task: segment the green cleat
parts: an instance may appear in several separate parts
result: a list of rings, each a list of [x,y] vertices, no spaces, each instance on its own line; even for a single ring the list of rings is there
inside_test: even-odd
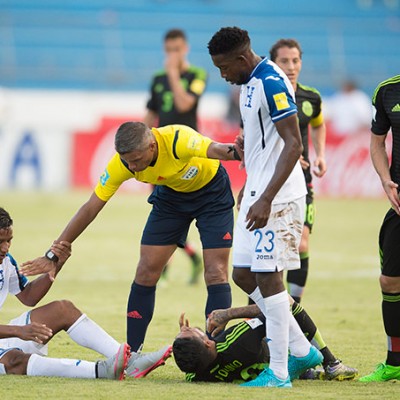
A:
[[[380,363],[377,367],[375,371],[368,375],[364,376],[359,379],[360,382],[382,382],[392,380],[400,380],[400,366],[392,366],[385,363]]]

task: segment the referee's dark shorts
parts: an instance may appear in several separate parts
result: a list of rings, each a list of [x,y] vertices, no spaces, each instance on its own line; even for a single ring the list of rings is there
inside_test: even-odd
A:
[[[153,206],[144,229],[141,241],[141,245],[167,245],[176,244],[181,248],[186,240],[190,225],[194,219],[198,229],[203,249],[230,248],[232,244],[234,217],[233,212],[234,200],[231,189],[229,177],[224,167],[220,165],[216,174],[212,180],[202,188],[196,191],[187,193],[179,192],[165,186],[157,186],[147,200]]]

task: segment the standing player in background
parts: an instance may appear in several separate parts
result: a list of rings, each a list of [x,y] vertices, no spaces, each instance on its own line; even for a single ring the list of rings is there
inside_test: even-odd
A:
[[[300,269],[288,271],[287,276],[288,290],[293,299],[298,303],[300,303],[306,283],[309,265],[309,237],[313,226],[315,214],[311,168],[309,156],[309,124],[311,127],[311,137],[316,155],[313,172],[317,177],[321,178],[326,172],[325,150],[326,130],[322,112],[322,102],[320,94],[316,89],[300,84],[298,80],[302,65],[302,51],[299,43],[293,39],[280,39],[270,48],[270,59],[278,65],[288,77],[295,91],[295,99],[298,111],[298,118],[303,147],[303,151],[300,161],[306,181],[307,188],[305,220],[299,250],[301,267]]]
[[[361,382],[384,381],[395,379],[400,380],[400,247],[399,243],[400,235],[400,204],[399,195],[400,173],[400,74],[379,84],[374,93],[372,100],[374,114],[372,120],[370,149],[372,161],[391,206],[385,217],[380,230],[379,239],[379,247],[381,266],[380,286],[382,293],[382,311],[384,326],[387,337],[387,355],[385,363],[379,364],[376,370],[370,374],[360,378]],[[385,145],[387,135],[390,129],[392,130],[393,144],[390,167]]]
[[[318,365],[323,359],[322,354],[307,341],[290,311],[288,295],[283,282],[283,271],[299,268],[299,246],[304,218],[306,185],[299,161],[302,151],[301,137],[297,119],[297,110],[294,100],[294,90],[286,75],[268,59],[263,59],[252,50],[248,32],[237,27],[225,27],[215,33],[207,45],[214,64],[220,71],[221,77],[230,83],[241,85],[240,110],[243,123],[244,157],[247,176],[235,229],[233,251],[234,280],[252,299],[266,317],[267,340],[270,351],[270,365],[254,380],[243,384],[244,386],[291,387],[290,377],[296,377],[308,368]],[[288,348],[291,354],[288,360]]]
[[[197,130],[197,112],[199,100],[206,87],[207,74],[205,70],[199,67],[191,65],[187,59],[189,48],[185,32],[179,29],[171,29],[164,35],[165,69],[155,75],[152,80],[151,87],[151,96],[147,104],[147,112],[144,119],[144,123],[150,127],[165,126],[171,124],[179,124],[186,125]],[[187,241],[183,241],[182,243],[178,243],[178,247],[183,248],[185,252],[190,258],[192,262],[192,273],[189,282],[191,285],[197,283],[201,270],[201,258]],[[166,277],[168,265],[165,265],[162,277]]]

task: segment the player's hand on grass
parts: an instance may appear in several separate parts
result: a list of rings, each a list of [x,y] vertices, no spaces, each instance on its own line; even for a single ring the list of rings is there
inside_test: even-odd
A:
[[[53,333],[51,329],[46,326],[45,324],[41,324],[36,322],[31,322],[33,323],[23,326],[19,326],[19,334],[18,336],[20,339],[28,341],[28,340],[33,341],[37,343],[42,344],[52,337]]]
[[[229,321],[230,319],[227,313],[227,310],[222,309],[220,310],[215,310],[210,313],[207,319],[206,326],[207,332],[211,334],[212,337],[214,337],[225,329],[226,325]]]

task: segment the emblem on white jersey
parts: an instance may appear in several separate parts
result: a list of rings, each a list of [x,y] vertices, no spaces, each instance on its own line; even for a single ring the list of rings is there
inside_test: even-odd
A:
[[[278,111],[290,108],[290,106],[285,92],[281,92],[281,93],[274,94],[273,97],[276,107]]]
[[[4,286],[4,282],[5,282],[3,269],[0,269],[0,290],[2,290]]]
[[[246,96],[246,100],[245,107],[250,108],[252,107],[251,104],[253,96],[253,95],[255,88],[254,86],[246,86],[247,92]]]

